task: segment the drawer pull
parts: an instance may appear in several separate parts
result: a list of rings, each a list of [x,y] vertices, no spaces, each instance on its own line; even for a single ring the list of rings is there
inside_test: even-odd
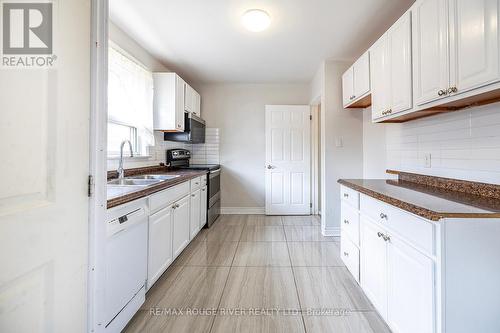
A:
[[[343,252],[344,256],[349,256],[349,253],[345,252],[344,253]]]
[[[346,218],[344,221],[344,224],[349,224],[349,222]]]
[[[383,219],[387,219],[388,217],[386,214],[382,213],[380,213],[380,218]]]
[[[348,198],[349,196],[349,194],[347,193],[345,193],[343,194],[344,198]]]

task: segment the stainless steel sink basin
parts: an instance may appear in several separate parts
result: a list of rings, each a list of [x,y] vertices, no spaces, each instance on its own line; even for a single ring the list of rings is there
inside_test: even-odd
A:
[[[148,180],[152,179],[155,180],[168,180],[180,177],[180,175],[139,175],[137,176],[131,176],[126,178],[129,179]]]
[[[158,183],[162,181],[161,179],[135,179],[127,178],[125,179],[115,179],[108,182],[108,185],[130,186],[147,186],[152,185]]]

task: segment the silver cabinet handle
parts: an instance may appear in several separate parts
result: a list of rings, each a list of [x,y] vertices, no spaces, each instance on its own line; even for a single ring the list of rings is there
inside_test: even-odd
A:
[[[344,256],[349,256],[349,253],[345,252],[344,253],[343,252]]]
[[[378,232],[377,235],[379,238],[384,236],[384,234],[380,232]]]
[[[345,193],[343,194],[344,198],[348,198],[349,196],[349,194],[347,193]]]
[[[349,222],[346,218],[344,221],[344,224],[349,224]]]
[[[276,167],[272,165],[268,165],[267,168],[268,169],[275,169]]]
[[[388,219],[388,216],[386,214],[382,213],[380,213],[380,218],[383,219]]]
[[[385,234],[383,238],[384,240],[384,241],[388,242],[389,240],[389,243],[391,239],[390,236],[386,235]]]
[[[190,195],[193,197],[195,197],[195,194]]]

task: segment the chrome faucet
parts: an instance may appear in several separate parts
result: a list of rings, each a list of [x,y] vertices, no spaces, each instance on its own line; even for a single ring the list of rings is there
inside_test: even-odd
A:
[[[123,179],[124,177],[123,158],[123,152],[124,146],[127,142],[129,145],[130,153],[130,157],[133,157],[133,150],[131,142],[128,140],[123,140],[120,146],[120,154],[119,165],[117,170],[119,179]]]

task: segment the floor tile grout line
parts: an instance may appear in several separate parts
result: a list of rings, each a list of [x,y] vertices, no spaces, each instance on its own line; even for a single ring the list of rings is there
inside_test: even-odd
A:
[[[294,280],[295,289],[298,302],[299,308],[302,309],[302,307],[298,289],[298,287],[295,274],[294,267],[293,267],[291,255],[287,240],[286,233],[285,233],[285,237],[287,249],[291,266],[292,275]],[[305,324],[305,320],[302,311],[301,312],[301,316],[304,332],[305,333],[307,333],[306,325]],[[283,232],[285,232],[284,228],[284,225],[283,228]]]
[[[234,261],[238,248],[239,248],[240,240],[238,240],[238,244],[234,253],[233,252],[233,257],[229,269],[221,294],[219,301],[217,306],[216,313],[212,321],[209,332],[210,333],[212,332],[215,322],[217,318],[217,314],[218,314],[224,293],[227,287],[227,285],[233,266]],[[244,226],[240,235],[240,239],[241,239],[244,227],[246,227]],[[246,222],[245,220],[245,225],[246,225],[247,220]]]

